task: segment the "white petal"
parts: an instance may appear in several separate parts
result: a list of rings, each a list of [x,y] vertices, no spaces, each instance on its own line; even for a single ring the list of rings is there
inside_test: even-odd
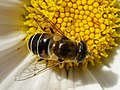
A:
[[[21,81],[16,81],[13,83],[11,85],[8,90],[46,90],[46,89],[48,86],[49,79],[51,75],[50,76],[51,72],[52,71],[46,71],[46,72],[39,75],[35,77],[31,78],[27,80]]]
[[[106,58],[104,61],[104,64],[108,67],[114,72],[118,74],[120,77],[120,68],[119,70],[120,66],[120,47],[115,47],[117,48],[113,48],[115,49],[110,52],[113,53],[113,54],[108,57],[110,58]]]
[[[47,81],[49,82],[46,90],[61,90],[60,87],[60,73],[59,73],[52,71],[52,72],[49,78],[51,78]],[[44,88],[44,90],[45,90],[45,89]]]
[[[11,6],[15,5],[19,3],[21,3],[21,1],[19,0],[0,0],[0,5],[3,6]]]
[[[0,10],[1,14],[0,12],[0,24],[4,24],[7,25],[5,24],[12,25],[23,25],[22,14],[24,14],[24,9],[22,5],[25,5],[21,3],[16,4],[15,2],[13,7],[13,5],[10,7],[8,7],[8,6],[10,4],[11,6],[11,3],[9,2],[10,3],[5,5],[7,5],[7,6],[2,6],[1,4],[2,4],[4,3],[0,1]],[[7,2],[6,0],[5,2]]]
[[[75,90],[84,90],[85,89],[83,81],[84,79],[80,69],[74,69],[74,84]]]
[[[53,88],[53,84],[55,88],[56,86],[56,82],[58,83],[58,87],[60,83],[59,83],[58,79],[59,78],[58,75],[59,74],[57,74],[54,72],[50,70],[43,73],[37,76],[27,80],[23,81],[15,81],[14,82],[16,73],[20,68],[21,67],[26,63],[32,59],[29,59],[33,57],[30,55],[28,56],[27,56],[25,60],[23,60],[25,61],[21,63],[21,65],[14,70],[1,84],[0,86],[0,90],[22,90],[20,89],[25,90],[47,90],[47,89],[49,90],[49,88]],[[50,89],[53,90],[55,89]],[[58,78],[55,78],[57,77],[58,77]]]
[[[103,89],[108,89],[108,90],[114,87],[114,88],[118,88],[119,85],[117,84],[120,84],[119,81],[119,77],[116,73],[112,72],[109,68],[103,65],[100,66],[98,65],[95,67],[90,67],[90,70],[94,76],[100,84]],[[115,90],[119,90],[117,89],[112,89]]]
[[[9,54],[9,53],[14,52],[15,52],[19,49],[26,45],[27,46],[25,41],[22,41],[13,46],[0,52],[0,57],[2,57]],[[26,50],[26,49],[25,48],[25,50]]]
[[[37,84],[36,83],[36,87],[35,90],[47,90],[51,76],[53,72],[50,70],[47,71],[43,73],[37,77],[35,78],[39,80]],[[55,78],[55,77],[54,76],[54,78]]]
[[[111,87],[110,86],[110,90],[119,90],[120,82],[120,69],[119,71],[120,65],[120,59],[119,61],[120,55],[120,47],[115,47],[117,48],[113,48],[115,49],[111,51],[112,55],[110,56],[108,56],[110,57],[104,60],[104,64],[115,74],[118,75],[117,79],[115,79],[117,83],[114,83],[116,84]],[[113,81],[112,80],[112,82],[113,82]]]
[[[13,46],[19,42],[24,38],[25,38],[26,34],[22,34],[20,31],[16,31],[18,32],[15,32],[5,36],[0,36],[0,51],[2,51],[8,48]]]
[[[73,73],[74,68],[70,68],[70,70],[68,74],[67,86],[68,90],[74,90],[74,73],[73,75],[74,71]]]
[[[20,64],[20,61],[21,63],[26,55],[27,55],[28,51],[26,50],[26,46],[22,46],[21,48],[20,46],[18,50],[18,48],[11,50],[12,49],[7,49],[12,51],[11,52],[7,51],[9,52],[5,51],[1,52],[0,55],[1,55],[0,58],[0,75],[1,79],[0,77],[0,82],[5,79],[8,74],[15,68]],[[5,53],[6,52],[8,53]]]
[[[20,31],[22,27],[23,22],[20,21],[23,21],[19,18],[21,18],[20,16],[22,12],[21,11],[22,8],[20,9],[19,5],[17,6],[18,5],[10,7],[5,7],[0,5],[0,13],[1,11],[0,16],[0,43],[1,41],[0,45],[1,49],[0,47],[0,51],[2,51],[16,44],[22,40],[26,35]],[[5,2],[9,2],[7,1],[0,1],[1,3]]]
[[[14,85],[18,85],[18,84],[14,84],[15,83],[16,83],[15,78],[15,76],[17,72],[22,66],[28,62],[33,58],[34,58],[32,54],[30,54],[24,59],[22,58],[24,61],[11,73],[9,75],[0,85],[0,90],[7,90],[11,88],[13,84],[14,87]],[[23,49],[22,52],[25,52]],[[18,83],[20,83],[19,81]],[[19,55],[19,54],[18,53],[18,55]],[[20,55],[20,57],[21,57],[21,56]],[[16,88],[17,88],[17,87],[16,86]],[[12,88],[12,90],[13,90],[13,89]],[[15,88],[15,90],[16,90],[16,89]]]
[[[90,69],[85,69],[87,70],[82,70],[81,74],[82,73],[83,73],[84,79],[84,81],[83,81],[86,89],[89,90],[87,89],[94,90],[102,90],[102,88],[99,83],[89,70]]]
[[[61,82],[61,90],[67,90],[67,86],[68,80],[67,82],[67,77],[65,69],[64,68],[61,72],[61,79],[62,77]]]
[[[79,69],[75,69],[74,74],[74,78],[75,90],[102,90],[102,88],[99,84],[98,82],[92,74],[88,69],[84,70]]]

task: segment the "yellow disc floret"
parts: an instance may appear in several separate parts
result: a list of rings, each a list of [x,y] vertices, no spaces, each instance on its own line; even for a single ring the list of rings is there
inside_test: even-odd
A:
[[[95,63],[101,63],[102,61],[101,57],[107,57],[108,55],[106,51],[107,50],[112,49],[113,46],[117,46],[116,40],[117,39],[115,38],[120,36],[115,29],[120,27],[119,21],[120,23],[120,18],[118,13],[120,10],[117,6],[118,2],[117,0],[29,0],[31,1],[29,5],[25,6],[26,12],[27,10],[27,15],[25,16],[26,20],[25,20],[24,24],[26,28],[26,31],[25,31],[28,35],[28,37],[26,37],[26,40],[28,40],[30,36],[38,32],[43,32],[43,28],[48,25],[39,13],[40,12],[41,12],[53,22],[55,26],[59,28],[68,38],[72,40],[76,40],[77,43],[79,40],[83,40],[87,45],[89,50],[92,54],[87,57],[82,64],[85,68],[86,66],[87,68],[88,62],[95,66]],[[35,22],[34,23],[34,18],[41,26],[41,28],[37,26]]]

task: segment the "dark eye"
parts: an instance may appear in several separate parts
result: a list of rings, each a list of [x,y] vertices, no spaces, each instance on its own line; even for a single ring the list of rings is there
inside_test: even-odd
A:
[[[86,42],[85,44],[82,40],[79,44],[79,54],[77,58],[77,61],[80,63],[84,60],[88,52],[87,49],[87,47]]]

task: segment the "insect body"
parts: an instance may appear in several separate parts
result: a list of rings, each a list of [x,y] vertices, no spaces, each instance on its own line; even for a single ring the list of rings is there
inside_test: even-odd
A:
[[[79,63],[83,62],[85,58],[87,55],[88,51],[86,43],[80,40],[79,42],[72,41],[71,39],[67,38],[64,34],[59,28],[55,27],[54,23],[47,18],[42,12],[39,12],[39,14],[48,24],[49,22],[50,27],[47,28],[51,31],[47,32],[44,30],[46,29],[42,27],[41,27],[40,23],[34,18],[33,19],[37,26],[43,30],[45,32],[43,33],[38,33],[30,37],[30,39],[28,41],[28,48],[33,54],[38,56],[39,58],[39,60],[35,60],[35,59],[30,62],[26,65],[21,68],[16,75],[16,80],[24,80],[32,77],[35,76],[43,71],[45,71],[50,68],[53,67],[54,67],[64,62],[68,62],[67,61],[71,62],[75,62]],[[51,64],[53,65],[48,65],[47,66],[46,61],[52,62],[52,61],[56,62]],[[57,31],[57,35],[56,33]],[[43,62],[44,61],[46,62]]]
[[[56,60],[74,60],[78,62],[79,63],[81,63],[83,61],[87,54],[87,48],[86,44],[82,41],[78,42],[79,43],[74,42],[69,39],[65,37],[63,37],[59,40],[54,41],[56,40],[54,40],[54,36],[51,36],[53,35],[46,33],[42,33],[44,34],[36,34],[32,36],[31,37],[28,42],[28,46],[30,50],[31,51],[35,54],[39,56],[40,57],[47,58],[51,58],[51,60],[53,55],[56,56]]]

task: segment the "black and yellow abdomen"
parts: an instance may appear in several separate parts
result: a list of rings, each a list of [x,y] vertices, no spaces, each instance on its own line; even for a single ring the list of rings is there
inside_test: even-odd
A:
[[[43,56],[43,51],[44,53],[44,54],[48,55],[49,51],[48,48],[49,50],[50,39],[51,41],[51,36],[49,34],[43,33],[44,34],[37,33],[39,34],[36,34],[30,37],[29,41],[28,42],[28,47],[31,52],[34,52],[32,53],[39,56]]]

